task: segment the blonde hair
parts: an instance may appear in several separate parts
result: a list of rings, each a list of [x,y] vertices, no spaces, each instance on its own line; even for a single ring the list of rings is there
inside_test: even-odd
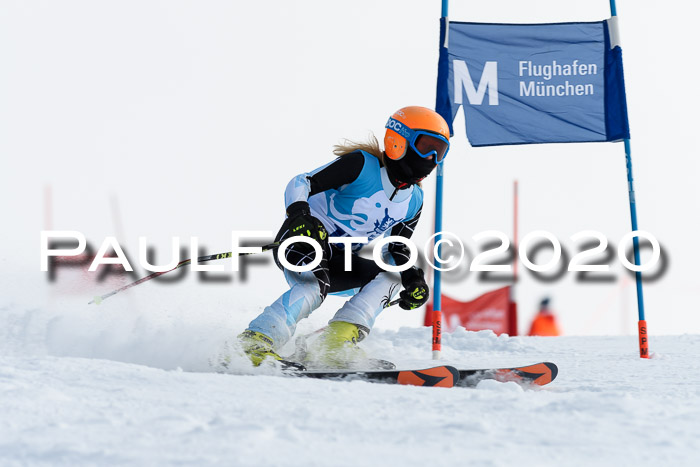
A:
[[[378,159],[381,166],[385,166],[384,159],[384,154],[375,135],[370,133],[367,141],[363,142],[359,141],[355,141],[347,139],[343,139],[341,143],[334,145],[333,153],[337,156],[341,157],[354,152],[358,150],[362,150],[372,155]],[[422,188],[422,183],[418,181],[417,185]]]
[[[334,145],[333,152],[336,156],[341,157],[356,151],[361,150],[370,154],[378,159],[383,166],[383,152],[376,137],[373,133],[370,133],[367,141],[355,141],[347,139],[343,139],[341,143]]]

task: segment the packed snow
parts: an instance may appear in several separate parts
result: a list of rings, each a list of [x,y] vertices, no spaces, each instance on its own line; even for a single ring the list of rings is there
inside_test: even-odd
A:
[[[514,383],[481,382],[476,389],[411,387],[355,381],[343,382],[284,377],[269,369],[257,370],[236,359],[232,375],[212,372],[210,362],[238,330],[205,320],[197,326],[163,326],[146,316],[139,318],[123,310],[98,316],[92,311],[70,315],[6,306],[0,310],[0,465],[217,465],[343,466],[372,465],[592,465],[695,465],[700,458],[700,335],[652,337],[653,359],[638,359],[636,337],[569,337],[549,338],[496,336],[491,331],[467,332],[462,328],[444,336],[443,362],[463,368],[521,365],[549,360],[559,365],[559,377],[547,387],[523,388]],[[394,361],[401,368],[428,367],[436,363],[430,359],[430,328],[375,329],[361,345],[369,354]],[[300,327],[300,332],[308,332],[312,325]]]
[[[213,373],[210,363],[259,311],[287,288],[269,257],[252,258],[246,276],[149,283],[95,307],[86,301],[115,287],[108,282],[86,289],[80,271],[61,269],[55,284],[39,271],[40,230],[80,230],[95,250],[107,236],[116,236],[135,264],[139,236],[146,236],[156,249],[158,262],[167,260],[171,237],[198,238],[209,253],[230,250],[231,230],[276,230],[282,221],[284,187],[293,176],[330,162],[332,146],[344,138],[364,139],[370,131],[381,138],[388,114],[405,105],[432,105],[435,101],[439,2],[397,0],[222,2],[97,1],[37,2],[0,2],[1,119],[0,274],[0,466],[53,465],[341,465],[700,465],[700,317],[692,308],[700,299],[695,277],[699,258],[687,244],[700,227],[700,217],[687,215],[687,205],[700,203],[695,187],[700,158],[688,157],[687,139],[671,136],[695,133],[700,93],[678,91],[695,88],[696,17],[685,4],[619,1],[640,227],[658,237],[668,262],[644,287],[653,359],[638,358],[635,331],[634,280],[614,261],[612,279],[583,281],[571,274],[544,281],[519,273],[516,298],[522,332],[543,295],[551,295],[565,333],[591,337],[530,338],[458,331],[444,336],[443,361],[464,368],[521,365],[547,360],[559,365],[558,379],[541,389],[485,380],[475,389],[446,389],[288,378],[235,359],[231,374]],[[519,180],[519,233],[545,229],[565,243],[573,233],[591,229],[605,233],[612,246],[631,230],[623,143],[470,148],[459,115],[445,172],[445,228],[465,240],[486,229],[512,233],[513,181]],[[511,1],[450,3],[450,18],[460,21],[537,23],[602,20],[610,16],[609,2]],[[420,327],[422,315],[393,308],[383,312],[362,348],[403,368],[431,367],[430,329]],[[457,270],[443,276],[445,294],[467,301],[495,287]],[[420,246],[432,235],[435,176],[425,180],[426,205],[414,238]],[[324,325],[341,303],[331,296],[297,331],[305,335]],[[394,64],[409,64],[408,71],[387,65],[388,49]],[[668,68],[658,64],[672,64],[674,86],[668,86]]]

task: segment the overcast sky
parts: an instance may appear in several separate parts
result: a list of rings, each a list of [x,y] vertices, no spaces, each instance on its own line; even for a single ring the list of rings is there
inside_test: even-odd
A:
[[[117,235],[136,264],[138,236],[148,235],[162,256],[169,255],[169,238],[197,236],[209,251],[229,251],[231,230],[277,230],[283,217],[283,190],[289,178],[330,161],[332,145],[344,138],[363,138],[371,131],[381,138],[388,114],[405,105],[434,106],[440,2],[395,0],[226,2],[148,1],[3,1],[0,7],[0,176],[2,301],[42,307],[47,278],[39,270],[39,231],[44,228],[82,231],[96,249],[107,235]],[[700,332],[699,289],[695,275],[699,256],[693,247],[698,229],[697,150],[691,142],[696,131],[698,96],[694,63],[695,15],[682,13],[688,2],[671,3],[618,1],[629,110],[640,228],[656,235],[669,263],[656,282],[645,285],[647,317],[651,334]],[[460,115],[446,167],[444,228],[475,246],[471,236],[488,229],[513,234],[512,185],[516,178],[520,186],[520,236],[537,229],[551,231],[571,254],[577,251],[569,237],[582,230],[600,230],[614,246],[630,229],[623,143],[609,143],[469,148]],[[583,284],[571,272],[550,283],[536,280],[522,269],[516,295],[520,308],[520,329],[524,332],[541,296],[550,295],[567,334],[632,334],[636,328],[636,302],[632,282],[614,257],[611,281]],[[224,313],[239,313],[244,323],[287,288],[281,275],[269,262],[252,266],[248,280],[208,286],[149,285],[131,292],[133,299],[151,304],[155,293],[159,304],[176,301],[184,307],[205,305]],[[450,16],[453,20],[493,22],[553,22],[602,20],[609,16],[608,1],[451,1]],[[480,282],[473,274],[446,284],[444,292],[465,301],[500,285]],[[416,239],[420,245],[431,235],[435,177],[425,182],[426,205]],[[421,316],[391,309],[376,326],[418,325]],[[51,191],[50,221],[46,216],[45,187]],[[340,302],[335,299],[323,306],[327,317]]]

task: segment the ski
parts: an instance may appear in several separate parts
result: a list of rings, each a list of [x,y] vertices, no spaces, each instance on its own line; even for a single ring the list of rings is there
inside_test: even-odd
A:
[[[491,379],[501,382],[515,382],[524,386],[538,385],[543,386],[553,381],[558,373],[558,367],[552,362],[543,362],[521,367],[482,369],[467,369],[459,370],[453,366],[445,365],[418,370],[368,370],[364,371],[352,370],[299,370],[295,368],[287,368],[286,374],[294,376],[333,380],[360,380],[383,383],[437,387],[475,387],[481,381]]]
[[[289,375],[303,377],[334,380],[360,380],[374,382],[419,386],[442,387],[454,387],[459,378],[459,372],[454,366],[440,366],[418,370],[369,370],[365,371],[347,370],[316,370],[296,371],[288,372]]]
[[[466,387],[475,387],[480,381],[491,379],[501,382],[515,382],[521,385],[536,385],[543,386],[553,381],[556,377],[558,373],[558,368],[555,363],[547,362],[542,362],[536,364],[520,367],[492,369],[472,369],[458,370],[459,374],[459,379],[455,386]]]

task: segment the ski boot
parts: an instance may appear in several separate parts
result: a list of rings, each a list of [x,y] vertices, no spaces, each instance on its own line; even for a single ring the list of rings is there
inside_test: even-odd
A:
[[[330,323],[319,337],[311,346],[308,357],[313,367],[343,369],[392,369],[396,367],[390,362],[382,360],[368,358],[365,352],[356,344],[367,336],[369,330],[356,324],[340,321],[335,321]]]
[[[283,359],[280,355],[275,352],[274,347],[274,343],[272,339],[264,334],[254,331],[246,330],[237,337],[242,350],[255,366],[259,366],[268,359],[280,366],[284,370],[293,370],[304,371],[305,367],[300,364]]]

